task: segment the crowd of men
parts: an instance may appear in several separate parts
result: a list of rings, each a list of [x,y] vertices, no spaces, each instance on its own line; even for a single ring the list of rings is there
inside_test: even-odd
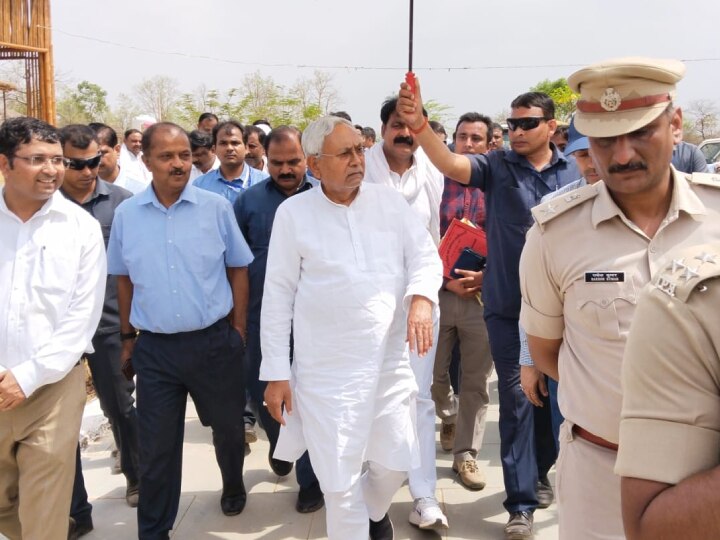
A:
[[[716,304],[720,289],[720,176],[706,173],[693,148],[682,142],[682,111],[674,102],[685,65],[672,59],[622,58],[591,65],[570,75],[569,84],[580,96],[570,126],[558,126],[552,98],[534,91],[512,99],[506,149],[502,127],[476,111],[460,115],[448,146],[444,129],[427,118],[418,81],[380,105],[381,140],[341,112],[315,120],[304,131],[259,120],[248,126],[204,112],[191,133],[167,121],[119,135],[103,123],[56,128],[35,118],[13,118],[0,125],[0,170],[5,180],[0,205],[0,530],[10,540],[76,539],[94,529],[77,441],[85,398],[84,357],[117,449],[117,471],[126,477],[126,504],[136,508],[140,540],[168,539],[179,508],[186,403],[191,396],[203,425],[209,426],[222,481],[219,509],[228,517],[242,513],[248,497],[243,481],[244,456],[260,425],[270,442],[268,466],[279,477],[295,471],[300,488],[294,508],[304,514],[326,507],[326,531],[331,540],[389,540],[395,536],[387,509],[405,479],[414,502],[407,520],[420,529],[442,531],[451,527],[436,496],[436,417],[441,420],[440,446],[453,455],[453,469],[466,489],[482,491],[487,480],[477,460],[485,433],[491,370],[498,374],[500,450],[505,490],[505,540],[532,539],[534,511],[557,501],[560,539],[712,538],[719,535],[720,333]],[[486,266],[456,267],[439,258],[440,243],[457,220],[479,229],[487,238]],[[555,491],[547,475],[556,466]]]

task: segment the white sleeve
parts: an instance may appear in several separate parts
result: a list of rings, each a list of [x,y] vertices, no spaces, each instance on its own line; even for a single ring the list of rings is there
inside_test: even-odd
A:
[[[94,225],[87,229],[88,234],[82,249],[80,269],[76,279],[76,285],[66,311],[59,320],[50,338],[30,358],[11,369],[19,385],[27,398],[40,387],[61,380],[79,360],[90,344],[98,326],[103,307],[107,274],[107,267],[105,247],[99,223],[94,221]]]
[[[292,217],[287,205],[283,204],[279,207],[274,220],[269,247],[261,311],[261,338],[262,360],[260,368],[259,379],[265,381],[290,380],[290,340],[296,291],[300,280],[301,260],[296,240]]]

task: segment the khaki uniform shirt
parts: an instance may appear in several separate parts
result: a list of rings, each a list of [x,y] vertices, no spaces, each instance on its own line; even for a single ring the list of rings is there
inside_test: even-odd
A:
[[[626,217],[613,200],[603,181],[534,207],[533,212],[536,222],[528,234],[520,265],[520,279],[523,298],[521,323],[528,334],[548,339],[563,339],[559,354],[559,406],[566,419],[613,443],[618,443],[621,402],[620,380],[622,357],[628,332],[640,291],[654,273],[666,266],[670,249],[720,239],[720,176],[698,173],[688,176],[673,169],[674,178],[672,198],[667,216],[652,240]]]
[[[720,465],[720,243],[712,243],[673,253],[673,262],[655,278],[653,284],[643,291],[630,332],[623,362],[622,377],[624,395],[620,428],[620,444],[616,472],[621,475],[674,484],[698,472]]]

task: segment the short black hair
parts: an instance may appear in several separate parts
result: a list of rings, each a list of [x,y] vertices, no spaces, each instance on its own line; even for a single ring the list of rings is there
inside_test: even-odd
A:
[[[97,143],[98,141],[95,131],[86,125],[78,124],[71,124],[60,129],[60,139],[62,146],[69,145],[72,147],[83,150],[88,148],[93,141]]]
[[[87,125],[96,133],[97,140],[100,145],[106,145],[115,148],[118,143],[118,139],[117,134],[113,128],[105,124],[98,122],[94,122]]]
[[[387,124],[391,115],[396,109],[398,98],[396,97],[392,97],[384,101],[381,108],[380,115],[381,121],[383,125]],[[424,117],[428,119],[428,114],[424,106],[422,112]]]
[[[475,112],[469,112],[460,116],[456,124],[455,131],[456,133],[461,123],[475,123],[479,122],[485,124],[486,128],[486,137],[488,144],[492,138],[493,124],[492,120],[488,116]],[[452,137],[455,139],[455,136]]]
[[[264,130],[254,125],[245,126],[243,139],[246,143],[249,139],[249,136],[253,133],[257,134],[258,138],[258,142],[264,147],[265,143],[266,134]]]
[[[242,135],[243,143],[246,143],[247,141],[244,131],[244,126],[240,122],[236,120],[230,119],[217,124],[212,131],[213,144],[217,144],[217,139],[218,135],[221,131],[225,133],[230,133],[234,127],[235,128],[238,129]]]
[[[124,140],[125,140],[131,135],[135,133],[140,133],[142,136],[142,132],[139,130],[134,128],[130,128],[124,132]]]
[[[547,94],[540,92],[527,92],[516,97],[511,103],[511,109],[537,107],[543,110],[543,119],[550,120],[555,118],[555,106],[553,101]]]
[[[434,132],[437,134],[441,134],[446,136],[447,138],[447,134],[446,131],[444,127],[441,123],[437,121],[432,120],[428,122],[428,123],[432,130]]]
[[[347,112],[343,111],[335,111],[337,112],[332,112],[328,115],[333,116],[342,118],[346,120],[351,123],[352,123],[352,121],[351,117]]]
[[[148,127],[142,135],[142,151],[144,155],[149,156],[152,145],[152,140],[156,131],[177,131],[185,135],[189,139],[187,132],[181,127],[174,123],[168,122],[159,122]]]
[[[205,120],[208,119],[213,119],[217,122],[219,121],[218,117],[213,113],[209,112],[204,112],[199,116],[198,123],[199,124]]]
[[[192,130],[188,135],[192,152],[200,148],[212,149],[213,145],[213,140],[212,135],[206,132],[198,130]]]
[[[271,128],[273,128],[272,127],[269,121],[265,119],[256,119],[258,120],[253,121],[252,125],[256,126],[261,125],[266,125]]]
[[[498,130],[503,131],[503,129],[502,125],[496,122],[493,122],[492,125],[492,131]]]
[[[57,128],[41,120],[31,117],[18,117],[8,119],[0,125],[0,154],[5,155],[10,161],[20,145],[29,143],[34,139],[48,143],[56,143],[60,142],[60,136]]]
[[[376,140],[376,134],[375,130],[371,127],[363,127],[362,130],[362,135],[366,138],[372,140],[374,143]]]
[[[272,142],[278,142],[289,138],[295,136],[300,144],[302,150],[302,132],[294,126],[282,125],[271,130],[269,134],[264,138],[263,145],[266,155],[268,154],[268,150]]]

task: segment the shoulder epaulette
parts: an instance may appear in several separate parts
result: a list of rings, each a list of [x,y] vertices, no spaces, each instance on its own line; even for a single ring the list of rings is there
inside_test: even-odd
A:
[[[658,273],[653,281],[655,287],[670,296],[678,298],[681,302],[686,302],[694,290],[702,290],[704,281],[715,278],[720,277],[720,242],[699,245],[677,252],[670,263]]]
[[[597,196],[598,192],[596,185],[587,185],[551,199],[534,207],[531,211],[534,218],[541,230],[544,230],[544,225],[556,217],[577,206]]]
[[[712,186],[720,189],[720,174],[696,172],[691,174],[687,174],[686,178],[690,183],[699,185]]]

